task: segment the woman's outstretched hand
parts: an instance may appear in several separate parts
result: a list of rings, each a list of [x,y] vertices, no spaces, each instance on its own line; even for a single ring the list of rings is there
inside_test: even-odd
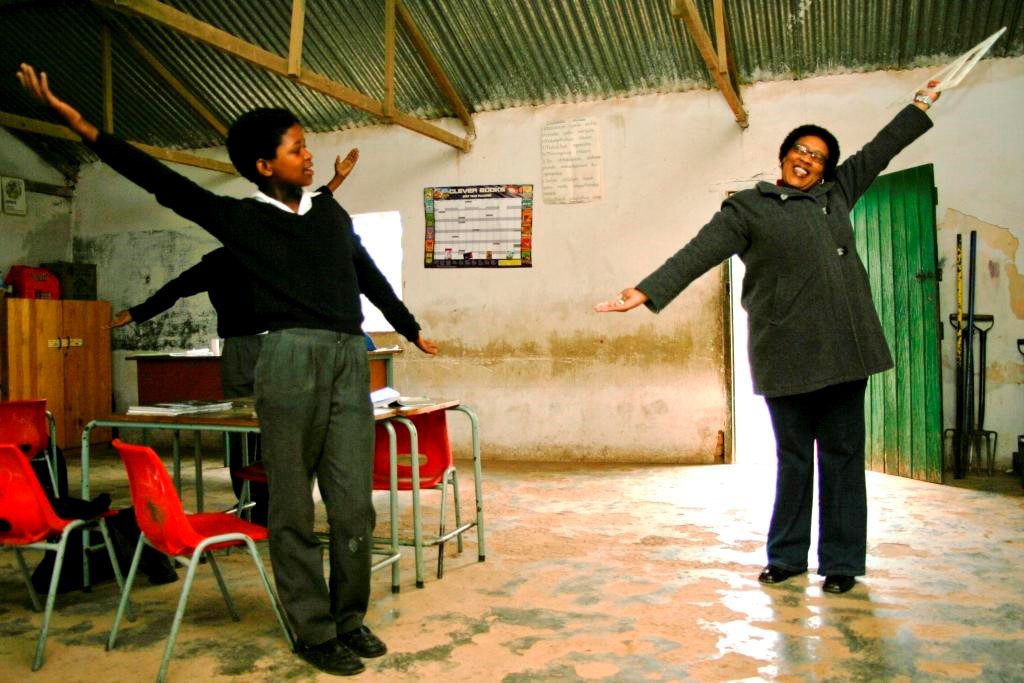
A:
[[[602,302],[594,306],[594,311],[599,313],[612,312],[625,312],[637,307],[647,302],[650,298],[641,291],[634,288],[623,289],[616,299],[608,301]]]
[[[85,139],[91,142],[96,140],[99,130],[85,119],[76,109],[53,94],[49,87],[46,72],[37,73],[31,65],[22,63],[16,76],[24,89],[36,100],[52,109],[60,115],[71,129]]]

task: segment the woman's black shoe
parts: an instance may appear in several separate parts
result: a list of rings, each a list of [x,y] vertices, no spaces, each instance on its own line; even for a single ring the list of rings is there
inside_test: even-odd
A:
[[[855,577],[842,575],[831,575],[826,577],[823,586],[823,590],[829,593],[838,594],[847,592],[852,589],[856,582]]]
[[[775,584],[780,583],[794,576],[804,573],[804,571],[792,571],[772,565],[767,565],[758,577],[758,581],[763,584]]]

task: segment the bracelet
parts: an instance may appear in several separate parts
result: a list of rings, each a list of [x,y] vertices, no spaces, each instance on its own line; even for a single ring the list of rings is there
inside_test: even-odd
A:
[[[935,100],[929,96],[925,94],[917,94],[913,99],[914,102],[918,102],[924,104],[929,107],[934,104]]]

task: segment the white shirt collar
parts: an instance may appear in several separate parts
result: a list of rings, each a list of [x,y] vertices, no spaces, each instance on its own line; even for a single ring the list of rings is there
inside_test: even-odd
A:
[[[299,206],[297,211],[293,211],[290,207],[283,203],[258,190],[250,196],[258,201],[272,205],[289,213],[295,213],[300,216],[306,214],[312,207],[312,198],[319,192],[312,192],[304,189],[301,196]]]

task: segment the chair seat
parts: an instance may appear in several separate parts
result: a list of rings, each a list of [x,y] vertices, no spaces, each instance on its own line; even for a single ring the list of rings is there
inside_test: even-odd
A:
[[[231,533],[239,533],[247,535],[255,541],[262,541],[268,539],[268,529],[230,514],[222,513],[194,513],[186,515],[188,522],[199,535],[207,537]],[[242,545],[243,541],[229,541],[224,543],[213,545],[209,549],[216,549],[238,545]]]
[[[239,479],[260,483],[267,483],[268,481],[265,467],[261,461],[247,466],[238,468],[231,469],[232,476]]]
[[[400,468],[397,479],[397,489],[401,491],[411,491],[413,488],[413,482],[411,472],[403,472]],[[373,479],[373,490],[390,490],[390,479],[386,473],[381,473],[375,472]],[[428,477],[421,477],[420,482],[420,489],[429,489],[434,488],[440,485],[444,478],[443,471],[440,475]]]

